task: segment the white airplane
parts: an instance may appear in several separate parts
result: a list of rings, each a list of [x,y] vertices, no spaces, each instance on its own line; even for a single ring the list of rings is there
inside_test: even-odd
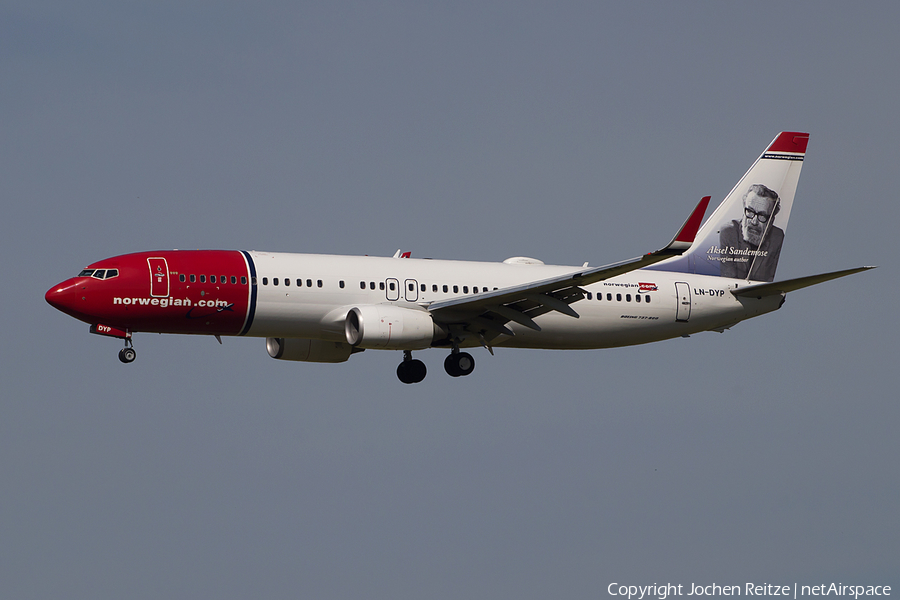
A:
[[[118,357],[124,364],[134,361],[133,332],[213,335],[263,337],[270,357],[282,360],[339,363],[366,349],[402,350],[404,356],[396,372],[404,384],[423,381],[427,367],[411,353],[431,347],[450,349],[443,366],[452,377],[470,375],[476,366],[473,357],[461,349],[482,346],[492,353],[496,347],[551,349],[596,349],[648,343],[710,330],[722,332],[740,321],[779,309],[789,292],[874,267],[862,267],[777,282],[774,278],[809,135],[784,131],[775,138],[701,228],[709,197],[703,198],[671,242],[656,252],[601,267],[550,266],[532,258],[514,257],[500,263],[415,259],[399,252],[391,258],[215,250],[142,252],[113,257],[91,264],[78,275],[51,288],[44,297],[52,306],[91,325],[90,332],[125,340]]]

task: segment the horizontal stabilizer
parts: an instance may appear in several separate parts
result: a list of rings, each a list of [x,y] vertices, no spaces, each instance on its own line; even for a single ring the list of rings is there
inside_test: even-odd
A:
[[[753,285],[732,290],[732,294],[739,297],[756,297],[758,298],[786,293],[856,273],[875,268],[874,266],[865,266],[856,268],[776,282]]]

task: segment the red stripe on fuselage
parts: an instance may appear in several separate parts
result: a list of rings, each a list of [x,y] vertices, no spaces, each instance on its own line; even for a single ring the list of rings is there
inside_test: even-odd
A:
[[[47,293],[46,300],[64,312],[89,323],[102,323],[130,331],[169,333],[239,335],[248,315],[251,279],[244,256],[238,251],[208,250],[143,252],[112,257],[89,265],[88,269],[118,269],[118,277],[100,280],[89,277],[75,277],[56,286]],[[168,268],[168,295],[160,296],[160,288],[151,290],[150,264],[156,265],[162,262],[147,260],[164,258]]]

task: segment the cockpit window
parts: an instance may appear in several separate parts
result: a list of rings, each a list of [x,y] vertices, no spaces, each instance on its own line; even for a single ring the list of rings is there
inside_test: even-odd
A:
[[[84,269],[79,273],[78,277],[90,277],[101,280],[116,277],[119,275],[118,269]]]

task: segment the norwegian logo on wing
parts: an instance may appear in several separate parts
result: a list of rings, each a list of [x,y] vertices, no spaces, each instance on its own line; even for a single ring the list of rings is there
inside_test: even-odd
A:
[[[658,287],[655,283],[639,282],[639,290],[642,294],[644,292],[657,291]]]

